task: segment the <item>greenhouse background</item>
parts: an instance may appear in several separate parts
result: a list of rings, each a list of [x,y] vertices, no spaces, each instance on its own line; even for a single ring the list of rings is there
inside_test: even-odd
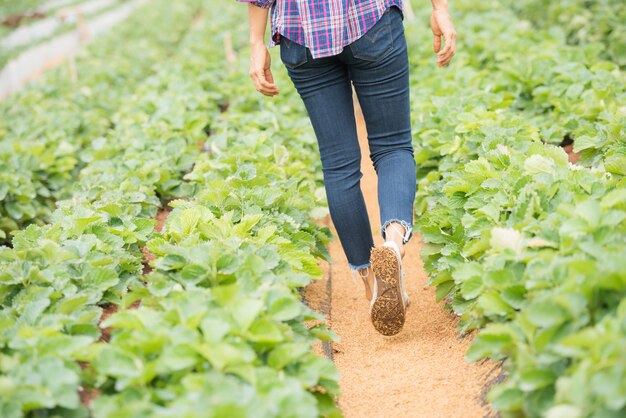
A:
[[[281,95],[267,99],[256,91],[249,77],[248,5],[234,0],[0,0],[0,417],[477,417],[616,418],[626,416],[626,6],[623,0],[448,0],[458,36],[456,56],[447,68],[437,68],[429,25],[430,1],[404,0],[403,17],[409,53],[412,134],[417,173],[414,238],[406,247],[405,268],[410,304],[402,332],[389,338],[373,331],[360,287],[355,286],[328,210],[318,146],[306,111],[281,61],[279,48],[270,48],[273,73]],[[365,123],[355,96],[363,175],[361,185],[378,244],[381,240],[376,174],[369,159]]]

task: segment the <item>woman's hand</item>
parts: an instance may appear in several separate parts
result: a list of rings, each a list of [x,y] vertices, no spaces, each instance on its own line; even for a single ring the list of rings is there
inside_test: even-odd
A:
[[[274,96],[279,94],[278,89],[274,82],[273,76],[271,72],[271,56],[266,46],[261,42],[257,42],[255,43],[251,43],[251,47],[250,69],[249,74],[255,85],[256,90],[267,96]]]
[[[431,27],[434,37],[434,52],[437,53],[438,57],[437,63],[439,67],[444,67],[449,64],[456,51],[456,32],[447,8],[434,8],[430,21]],[[443,49],[440,48],[442,43],[441,38],[443,36],[445,44]]]

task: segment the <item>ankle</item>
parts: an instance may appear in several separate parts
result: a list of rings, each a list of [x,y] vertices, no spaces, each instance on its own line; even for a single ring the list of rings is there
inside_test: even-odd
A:
[[[385,232],[385,238],[387,242],[391,241],[395,243],[399,251],[401,257],[403,257],[405,252],[404,249],[404,237],[406,233],[406,229],[401,223],[397,222],[392,222],[387,225]]]
[[[405,255],[405,250],[403,245],[398,245],[398,247],[400,254],[401,260]]]

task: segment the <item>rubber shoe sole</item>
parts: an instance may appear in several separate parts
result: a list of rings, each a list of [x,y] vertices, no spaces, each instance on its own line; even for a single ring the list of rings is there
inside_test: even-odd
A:
[[[370,313],[373,326],[381,335],[390,336],[397,334],[402,328],[405,322],[406,316],[406,309],[401,285],[400,268],[396,253],[392,248],[384,246],[372,248],[371,252],[370,261],[373,268],[377,286],[375,298],[372,303]]]

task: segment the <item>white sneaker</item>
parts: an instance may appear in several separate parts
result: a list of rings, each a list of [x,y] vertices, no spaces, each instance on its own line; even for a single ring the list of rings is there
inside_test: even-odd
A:
[[[405,275],[404,271],[402,267],[402,257],[401,257],[399,249],[397,245],[394,241],[388,241],[383,244],[384,246],[388,246],[393,248],[396,252],[398,255],[400,265],[401,277],[401,283],[403,295],[405,302],[407,308],[410,304],[410,299],[408,294],[405,289]]]
[[[399,248],[395,242],[389,241],[380,246],[374,247],[371,253],[370,260],[374,273],[374,287],[373,296],[370,305],[370,314],[372,323],[377,331],[384,335],[396,335],[402,328],[406,318],[406,307],[409,302],[408,295],[404,289],[404,275]]]

